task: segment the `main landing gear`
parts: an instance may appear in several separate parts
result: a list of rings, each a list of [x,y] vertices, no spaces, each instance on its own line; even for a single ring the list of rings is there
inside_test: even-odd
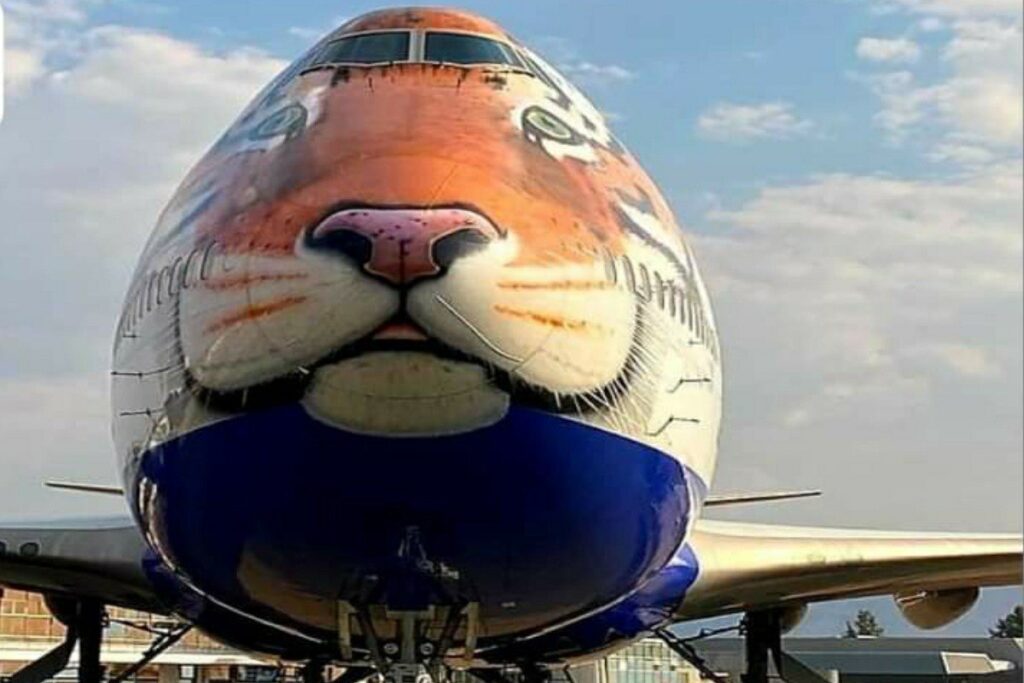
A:
[[[40,658],[12,674],[8,683],[42,683],[53,678],[66,667],[77,644],[79,653],[77,683],[103,683],[105,674],[100,658],[103,629],[110,623],[103,605],[98,601],[47,596],[45,601],[51,612],[66,628],[65,640]],[[146,625],[133,622],[118,622],[125,625],[145,630],[154,636],[153,644],[141,655],[138,661],[108,680],[107,683],[122,683],[180,639],[192,628],[188,625],[176,625],[166,630],[157,630]]]
[[[768,610],[747,613],[742,621],[736,626],[709,631],[702,631],[698,636],[690,638],[680,638],[666,629],[660,629],[654,632],[669,648],[700,671],[703,678],[718,683],[725,683],[726,679],[718,675],[699,654],[690,643],[727,632],[734,631],[744,636],[747,672],[741,676],[742,683],[769,683],[769,652],[779,678],[787,683],[828,683],[828,679],[822,676],[782,650],[781,643],[783,611],[779,610]]]

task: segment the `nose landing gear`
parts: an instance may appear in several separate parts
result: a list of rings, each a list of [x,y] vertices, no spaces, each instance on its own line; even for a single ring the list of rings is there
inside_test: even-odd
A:
[[[446,656],[461,644],[462,657],[468,665],[474,659],[479,628],[479,603],[465,598],[471,591],[461,583],[459,571],[428,558],[417,527],[407,527],[399,545],[394,565],[386,569],[382,581],[357,605],[345,600],[338,605],[338,646],[343,659],[352,660],[352,625],[357,625],[363,637],[370,661],[386,683],[441,683],[447,679]],[[462,636],[459,643],[454,640],[461,628]],[[382,637],[379,626],[386,635]]]

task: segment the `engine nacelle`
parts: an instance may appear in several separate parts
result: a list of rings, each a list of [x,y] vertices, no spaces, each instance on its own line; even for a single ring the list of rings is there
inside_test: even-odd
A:
[[[898,607],[906,619],[916,627],[927,630],[939,628],[952,622],[967,612],[978,599],[979,591],[977,587],[937,591],[919,591],[895,594],[894,598]]]
[[[780,612],[780,629],[783,634],[787,633],[794,629],[804,618],[808,612],[808,608],[806,604],[798,604],[785,607]]]

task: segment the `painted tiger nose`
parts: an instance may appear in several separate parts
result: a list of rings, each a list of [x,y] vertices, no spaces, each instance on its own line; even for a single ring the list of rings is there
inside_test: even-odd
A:
[[[343,210],[329,216],[312,231],[308,244],[314,248],[341,254],[368,273],[398,286],[406,286],[418,280],[440,275],[458,259],[481,249],[498,236],[497,230],[488,219],[473,211],[457,208],[419,209],[386,209],[357,208]]]

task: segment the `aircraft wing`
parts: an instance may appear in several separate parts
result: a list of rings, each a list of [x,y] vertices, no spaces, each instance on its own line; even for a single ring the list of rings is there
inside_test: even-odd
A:
[[[921,612],[915,621],[915,601],[931,597],[939,612],[961,613],[973,603],[977,587],[1021,584],[1024,546],[1020,535],[992,535],[891,532],[790,527],[701,520],[695,526],[692,545],[699,566],[698,577],[676,614],[679,619],[693,619],[734,612],[763,610],[820,601],[886,594],[896,595],[906,617],[919,626],[930,628],[945,623]]]
[[[42,593],[97,599],[101,603],[160,613],[167,612],[158,600],[144,574],[142,564],[146,546],[142,536],[130,517],[38,522],[0,523],[0,586]]]

